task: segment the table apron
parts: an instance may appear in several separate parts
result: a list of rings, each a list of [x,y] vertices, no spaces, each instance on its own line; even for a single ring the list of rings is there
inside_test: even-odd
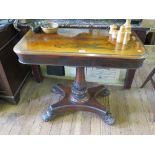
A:
[[[43,64],[46,65],[63,66],[75,66],[94,67],[103,67],[120,68],[131,68],[135,69],[141,67],[145,58],[140,59],[136,59],[114,58],[93,57],[86,57],[70,56],[46,55],[26,55],[18,54],[19,60],[20,63],[27,64],[39,65]]]

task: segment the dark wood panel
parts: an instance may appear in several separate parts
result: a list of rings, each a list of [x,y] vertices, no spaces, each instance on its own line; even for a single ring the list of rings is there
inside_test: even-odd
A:
[[[9,100],[15,103],[16,102],[18,102],[20,95],[20,90],[25,80],[28,76],[31,70],[30,71],[30,66],[25,65],[21,64],[18,62],[18,58],[14,52],[13,53],[13,48],[18,41],[19,41],[21,37],[20,33],[15,30],[14,29],[12,26],[9,26],[8,31],[6,31],[5,35],[0,36],[1,37],[3,37],[6,42],[0,47],[0,98],[4,98]],[[11,33],[10,35],[6,35],[9,33]]]
[[[23,79],[26,75],[29,69],[29,66],[21,64],[18,62],[18,58],[14,52],[13,53],[13,48],[11,48],[15,46],[14,45],[18,42],[19,38],[18,34],[2,51],[1,53],[2,53],[1,55],[3,58],[1,61],[2,64],[6,75],[8,78],[9,83],[11,83],[10,87],[11,87],[12,92],[15,93],[16,91]]]
[[[10,87],[5,73],[2,65],[0,61],[0,94],[3,95],[7,94],[8,95],[12,96],[13,95]]]
[[[11,25],[7,27],[2,31],[0,33],[0,48],[1,48],[10,41],[11,38],[15,36],[18,32],[13,28],[13,25]],[[1,49],[0,51],[1,53]]]
[[[146,37],[149,31],[149,28],[133,28],[132,30],[135,32],[143,43],[144,45],[146,38]]]
[[[89,56],[85,57],[75,56],[69,57],[71,56],[53,55],[22,55],[18,54],[19,60],[21,63],[26,64],[46,64],[60,66],[64,65],[65,66],[79,66],[96,67],[104,67],[121,68],[136,68],[141,67],[143,62],[145,58],[137,59],[127,59],[111,58],[93,57]]]

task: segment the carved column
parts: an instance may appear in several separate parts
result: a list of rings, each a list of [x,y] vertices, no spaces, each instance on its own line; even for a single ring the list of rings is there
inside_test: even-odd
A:
[[[86,103],[89,99],[88,91],[87,86],[85,79],[84,67],[77,67],[76,70],[76,75],[75,80],[72,85],[71,94],[70,99],[71,103],[75,104],[78,103]]]

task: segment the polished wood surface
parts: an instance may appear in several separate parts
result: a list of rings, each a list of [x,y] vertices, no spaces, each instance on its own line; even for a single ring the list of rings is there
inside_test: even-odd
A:
[[[136,59],[139,58],[144,58],[145,56],[145,50],[143,45],[135,33],[132,33],[131,38],[128,44],[124,45],[117,43],[116,44],[116,40],[112,40],[108,35],[108,31],[100,29],[75,29],[59,28],[57,34],[43,34],[45,33],[37,34],[32,33],[34,32],[29,31],[15,47],[14,50],[17,54],[32,55],[61,55],[66,56],[71,55],[71,56],[75,55],[82,56],[90,56],[94,57],[96,56],[107,57],[128,58]]]

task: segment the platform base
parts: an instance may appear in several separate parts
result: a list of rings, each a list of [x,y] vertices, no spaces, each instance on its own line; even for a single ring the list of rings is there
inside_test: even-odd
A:
[[[113,125],[115,121],[110,112],[106,110],[106,108],[97,101],[96,98],[99,95],[105,96],[109,95],[109,90],[108,90],[103,86],[99,86],[91,88],[88,88],[89,99],[85,102],[81,102],[73,103],[71,100],[71,88],[67,87],[65,87],[62,85],[58,84],[53,87],[53,92],[62,96],[62,100],[58,102],[55,104],[49,106],[47,110],[43,113],[42,118],[45,122],[52,120],[55,116],[61,115],[65,113],[66,112],[72,112],[81,110],[84,111],[88,111],[93,112],[99,114],[106,124],[111,125]]]

